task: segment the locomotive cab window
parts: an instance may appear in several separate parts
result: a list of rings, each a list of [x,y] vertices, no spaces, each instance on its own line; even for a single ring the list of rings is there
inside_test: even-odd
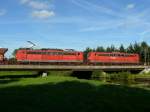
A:
[[[119,57],[122,55],[118,54],[118,58]]]
[[[122,54],[120,55],[123,57],[126,55]]]

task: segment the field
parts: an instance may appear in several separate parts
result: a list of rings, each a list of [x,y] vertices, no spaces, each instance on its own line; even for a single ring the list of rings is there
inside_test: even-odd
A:
[[[59,112],[144,112],[149,111],[150,107],[150,88],[142,88],[138,86],[126,86],[115,84],[111,84],[106,82],[91,80],[87,80],[79,79],[67,76],[55,76],[51,75],[44,78],[40,77],[32,78],[16,78],[10,79],[8,78],[0,79],[0,111],[3,112]]]

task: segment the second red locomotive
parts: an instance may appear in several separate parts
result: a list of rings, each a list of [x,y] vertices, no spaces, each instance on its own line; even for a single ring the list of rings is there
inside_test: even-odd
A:
[[[139,55],[137,54],[124,53],[118,52],[91,52],[89,53],[88,54],[88,61],[89,63],[93,63],[108,64],[139,64]]]

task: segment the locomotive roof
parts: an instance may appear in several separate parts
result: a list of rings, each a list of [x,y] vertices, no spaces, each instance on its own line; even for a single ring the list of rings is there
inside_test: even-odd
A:
[[[66,49],[62,50],[64,49],[51,48],[45,48],[39,49],[25,48],[19,48],[19,50],[23,50],[34,51],[38,51],[36,52],[41,51],[53,51],[66,52],[79,52],[81,51],[77,51],[73,49]]]
[[[0,48],[0,54],[4,54],[9,50],[7,48]]]
[[[63,49],[51,48],[45,48],[39,49],[27,48],[19,48],[19,50],[52,50],[63,51]]]
[[[135,54],[137,53],[132,53],[120,52],[96,52],[94,53],[106,54]]]

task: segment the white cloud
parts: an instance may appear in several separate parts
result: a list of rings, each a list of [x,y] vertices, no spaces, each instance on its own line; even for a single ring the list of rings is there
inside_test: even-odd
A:
[[[128,4],[126,7],[126,9],[131,9],[135,8],[135,4]]]
[[[45,2],[32,1],[31,0],[28,4],[31,8],[38,9],[47,9],[48,8],[48,4]]]
[[[21,3],[24,4],[29,2],[30,1],[32,0],[21,0]]]
[[[71,3],[81,8],[90,12],[91,13],[97,14],[94,12],[96,12],[109,15],[120,17],[122,17],[122,15],[121,15],[117,12],[115,11],[111,8],[107,7],[103,5],[101,5],[95,4],[89,1],[85,0],[70,0]]]
[[[48,1],[34,0],[20,0],[21,4],[22,4],[29,7],[30,9],[31,7],[31,16],[35,18],[42,19],[46,19],[50,17],[55,15],[54,11],[50,10],[51,6],[50,8],[51,4],[50,1],[46,0]]]
[[[32,13],[32,17],[34,17],[40,19],[46,19],[50,17],[55,15],[56,14],[52,11],[46,10],[42,10],[38,11],[33,11]]]
[[[6,14],[6,10],[2,9],[4,10],[0,10],[0,16],[2,16]]]
[[[21,3],[26,5],[34,9],[48,9],[49,5],[48,2],[44,2],[35,0],[21,0]]]
[[[139,35],[143,36],[150,33],[150,32],[149,28],[148,30],[144,30],[144,31],[139,33]]]

